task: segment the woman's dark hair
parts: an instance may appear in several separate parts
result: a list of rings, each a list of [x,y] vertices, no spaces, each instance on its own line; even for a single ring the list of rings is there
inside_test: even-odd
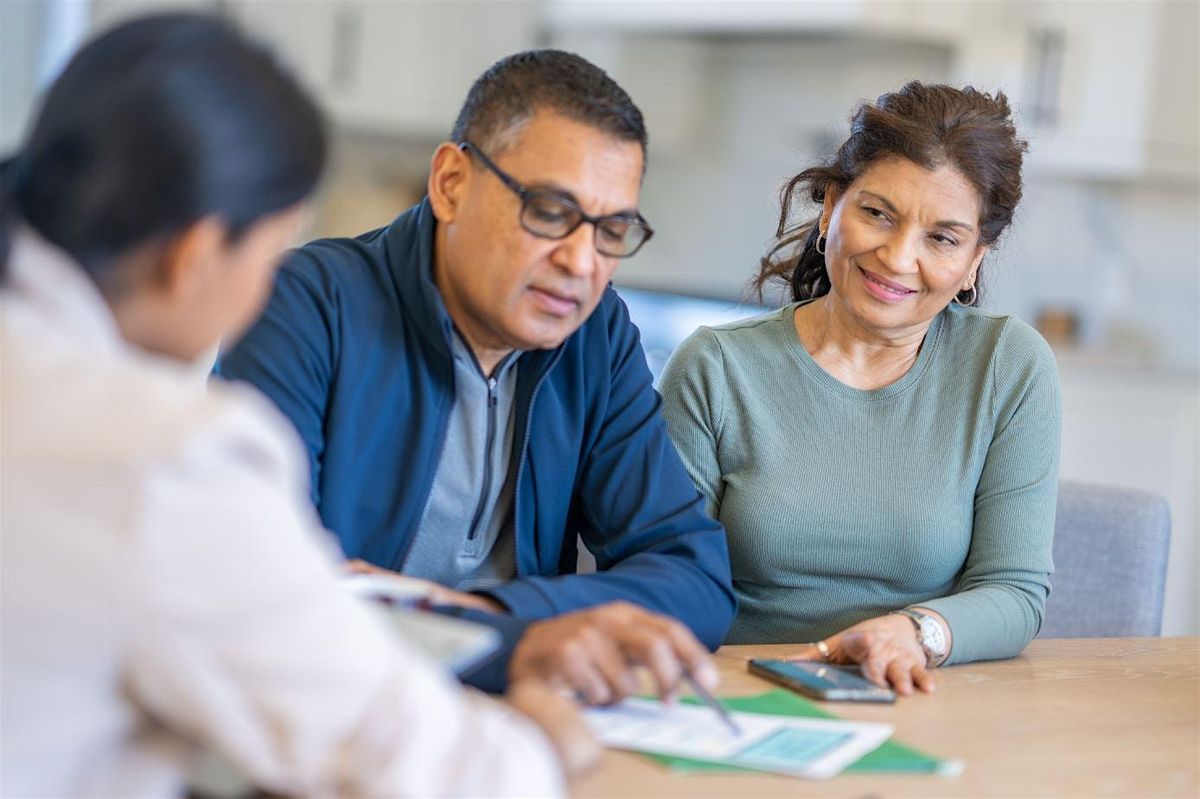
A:
[[[896,92],[884,94],[874,104],[862,103],[850,117],[850,135],[829,163],[805,169],[786,183],[781,193],[781,210],[776,242],[764,258],[753,284],[761,296],[767,283],[776,280],[790,284],[794,301],[823,297],[831,289],[823,255],[817,251],[819,217],[794,224],[790,221],[793,202],[805,196],[815,203],[823,203],[829,190],[840,196],[865,170],[881,160],[900,157],[931,170],[947,165],[957,170],[975,187],[981,201],[980,244],[992,245],[1010,224],[1022,194],[1022,162],[1029,145],[1017,137],[1007,98],[1001,91],[992,96],[968,86],[963,89],[912,81]],[[958,301],[973,305],[979,298],[979,293],[960,293]]]
[[[19,218],[73,257],[103,286],[114,258],[133,246],[170,236],[207,215],[219,215],[235,239],[260,217],[297,203],[313,190],[325,162],[326,140],[320,113],[293,78],[265,51],[218,18],[188,13],[172,13],[141,18],[110,30],[80,49],[49,89],[23,148],[0,170],[0,277],[6,272],[11,225]]]

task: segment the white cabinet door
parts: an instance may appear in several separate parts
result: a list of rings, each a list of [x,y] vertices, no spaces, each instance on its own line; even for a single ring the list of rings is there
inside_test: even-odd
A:
[[[1200,159],[1200,116],[1197,111],[1200,79],[1194,38],[1200,16],[1195,3],[1148,0],[1059,0],[1003,3],[983,0],[969,6],[972,15],[956,44],[956,81],[990,89],[1003,88],[1017,107],[1020,132],[1030,140],[1029,170],[1033,173],[1100,179],[1131,179],[1161,177],[1194,181]]]
[[[89,27],[94,33],[142,15],[178,11],[214,12],[219,10],[219,0],[92,0],[88,3]]]
[[[339,27],[342,3],[299,0],[241,0],[230,7],[231,15],[250,35],[271,47],[285,64],[296,73],[309,90],[313,92],[328,110],[328,97],[335,92],[342,77],[339,72],[348,68],[344,61],[335,63],[335,52],[340,36],[344,36]]]
[[[531,2],[463,0],[454,2],[374,2],[361,5],[364,19],[355,88],[339,99],[338,114],[344,121],[370,128],[392,129],[399,126],[412,133],[447,136],[470,86],[483,71],[500,58],[533,45],[537,6]]]
[[[1029,34],[1033,41],[1030,80],[1036,87],[1040,70],[1044,79],[1039,102],[1044,118],[1033,120],[1031,166],[1108,177],[1134,177],[1142,170],[1156,55],[1153,51],[1161,7],[1158,3],[1117,0],[1110,2],[1050,2],[1034,5]]]
[[[275,44],[308,82],[334,120],[347,127],[390,134],[430,137],[446,136],[471,83],[496,59],[534,45],[538,9],[535,0],[326,0],[240,0],[233,13],[248,29]]]

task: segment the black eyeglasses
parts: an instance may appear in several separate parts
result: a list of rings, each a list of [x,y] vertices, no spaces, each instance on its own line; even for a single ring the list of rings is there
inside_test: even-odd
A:
[[[591,223],[595,229],[595,247],[601,254],[612,257],[625,258],[632,256],[652,237],[654,231],[640,216],[616,215],[597,217],[586,214],[575,202],[551,192],[527,188],[497,166],[474,144],[465,141],[458,144],[461,150],[472,153],[511,190],[522,200],[520,223],[527,232],[538,237],[557,240],[569,236],[583,223]]]

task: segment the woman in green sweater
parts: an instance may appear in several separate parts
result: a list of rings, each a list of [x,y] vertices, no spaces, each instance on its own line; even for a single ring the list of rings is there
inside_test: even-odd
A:
[[[814,643],[798,649],[797,656],[861,663],[867,677],[905,693],[933,689],[930,666],[1016,656],[1038,631],[1048,593],[1058,466],[1060,403],[1055,361],[1046,343],[1027,324],[977,309],[979,279],[986,254],[1010,223],[1021,195],[1022,153],[1005,96],[914,82],[854,111],[850,135],[830,163],[801,171],[784,189],[777,244],[764,260],[757,284],[781,277],[791,285],[794,302],[764,316],[695,332],[667,365],[661,385],[670,432],[711,513],[726,526],[739,609],[728,643]],[[804,194],[821,207],[819,217],[792,225],[790,206]]]

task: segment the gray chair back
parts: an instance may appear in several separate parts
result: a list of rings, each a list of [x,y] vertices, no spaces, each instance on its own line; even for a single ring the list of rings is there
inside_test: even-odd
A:
[[[1056,572],[1051,577],[1052,588],[1039,638],[1160,636],[1168,551],[1170,540],[1170,512],[1165,498],[1139,491],[1064,481],[1059,486],[1053,553]]]

